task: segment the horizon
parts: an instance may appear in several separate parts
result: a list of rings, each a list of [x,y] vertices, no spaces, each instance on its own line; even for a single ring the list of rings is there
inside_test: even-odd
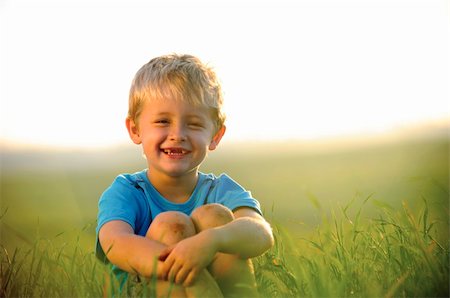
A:
[[[365,144],[372,144],[390,142],[403,139],[426,138],[430,138],[446,136],[450,139],[450,117],[443,119],[437,119],[429,121],[423,121],[394,127],[381,131],[362,133],[352,133],[311,138],[288,138],[284,139],[280,138],[270,139],[227,139],[226,134],[219,147],[219,151],[221,147],[227,147],[231,148],[236,146],[247,145],[251,146],[257,144],[284,144],[282,145],[290,144],[295,146],[299,144],[314,147],[318,145],[328,144],[332,146],[328,149],[333,149],[332,147],[350,147]],[[132,148],[140,148],[140,146],[133,144],[129,139],[119,142],[94,146],[87,146],[83,145],[75,146],[71,145],[69,146],[49,144],[20,142],[11,141],[6,139],[0,139],[0,149],[12,151],[16,150],[23,151],[89,151],[98,151],[119,149],[127,147]]]

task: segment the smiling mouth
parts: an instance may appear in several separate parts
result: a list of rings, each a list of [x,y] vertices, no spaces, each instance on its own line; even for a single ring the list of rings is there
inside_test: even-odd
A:
[[[167,148],[160,150],[165,154],[171,156],[181,156],[185,155],[189,153],[190,152],[186,150],[181,148]]]

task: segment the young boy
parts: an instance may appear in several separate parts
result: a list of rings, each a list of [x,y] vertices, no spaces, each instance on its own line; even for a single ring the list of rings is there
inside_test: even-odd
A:
[[[220,85],[213,71],[194,56],[174,54],[155,58],[143,66],[137,73],[132,83],[129,99],[129,109],[126,124],[131,141],[142,146],[149,168],[139,173],[120,175],[102,195],[99,202],[97,234],[97,256],[112,263],[118,272],[124,274],[130,273],[145,277],[157,276],[157,296],[166,296],[169,290],[172,296],[202,297],[225,296],[252,297],[257,296],[255,280],[250,258],[261,255],[272,246],[274,241],[270,226],[262,217],[259,203],[247,191],[225,174],[218,176],[199,172],[199,167],[209,151],[217,148],[225,132],[224,116],[221,110],[222,96]]]

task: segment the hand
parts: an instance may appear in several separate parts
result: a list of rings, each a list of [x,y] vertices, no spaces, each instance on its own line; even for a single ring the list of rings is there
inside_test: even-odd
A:
[[[189,238],[183,240],[174,245],[168,247],[162,251],[159,257],[159,260],[164,262],[162,268],[162,274],[165,278],[178,284],[181,284],[186,287],[192,285],[199,273],[209,265],[213,260],[217,251],[217,247],[212,230],[207,230]]]

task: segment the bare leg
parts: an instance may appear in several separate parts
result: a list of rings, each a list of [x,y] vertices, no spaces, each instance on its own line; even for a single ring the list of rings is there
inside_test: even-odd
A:
[[[208,268],[214,278],[220,287],[225,297],[257,297],[258,295],[254,273],[253,266],[250,260],[246,259],[242,259],[235,255],[218,253],[213,262]],[[191,216],[193,222],[198,233],[203,230],[223,225],[234,220],[233,214],[229,209],[222,205],[218,204],[209,204],[196,209]]]
[[[171,245],[176,243],[185,238],[195,235],[195,229],[193,229],[192,221],[184,214],[177,212],[165,212],[158,215],[151,224],[149,229],[147,232],[146,237],[156,241],[158,241],[166,245]],[[168,281],[158,280],[156,290],[158,297],[168,297],[169,292],[171,297],[187,297],[184,288],[180,286],[172,284]]]
[[[184,239],[192,236],[196,234],[194,225],[190,217],[182,213],[173,211],[167,211],[169,212],[160,213],[153,221],[146,235],[149,238],[160,242],[166,245],[173,245]],[[193,286],[185,288],[181,286],[173,284],[167,281],[158,280],[156,289],[158,297],[171,297],[222,297],[219,287],[207,270],[204,270],[199,276]]]

